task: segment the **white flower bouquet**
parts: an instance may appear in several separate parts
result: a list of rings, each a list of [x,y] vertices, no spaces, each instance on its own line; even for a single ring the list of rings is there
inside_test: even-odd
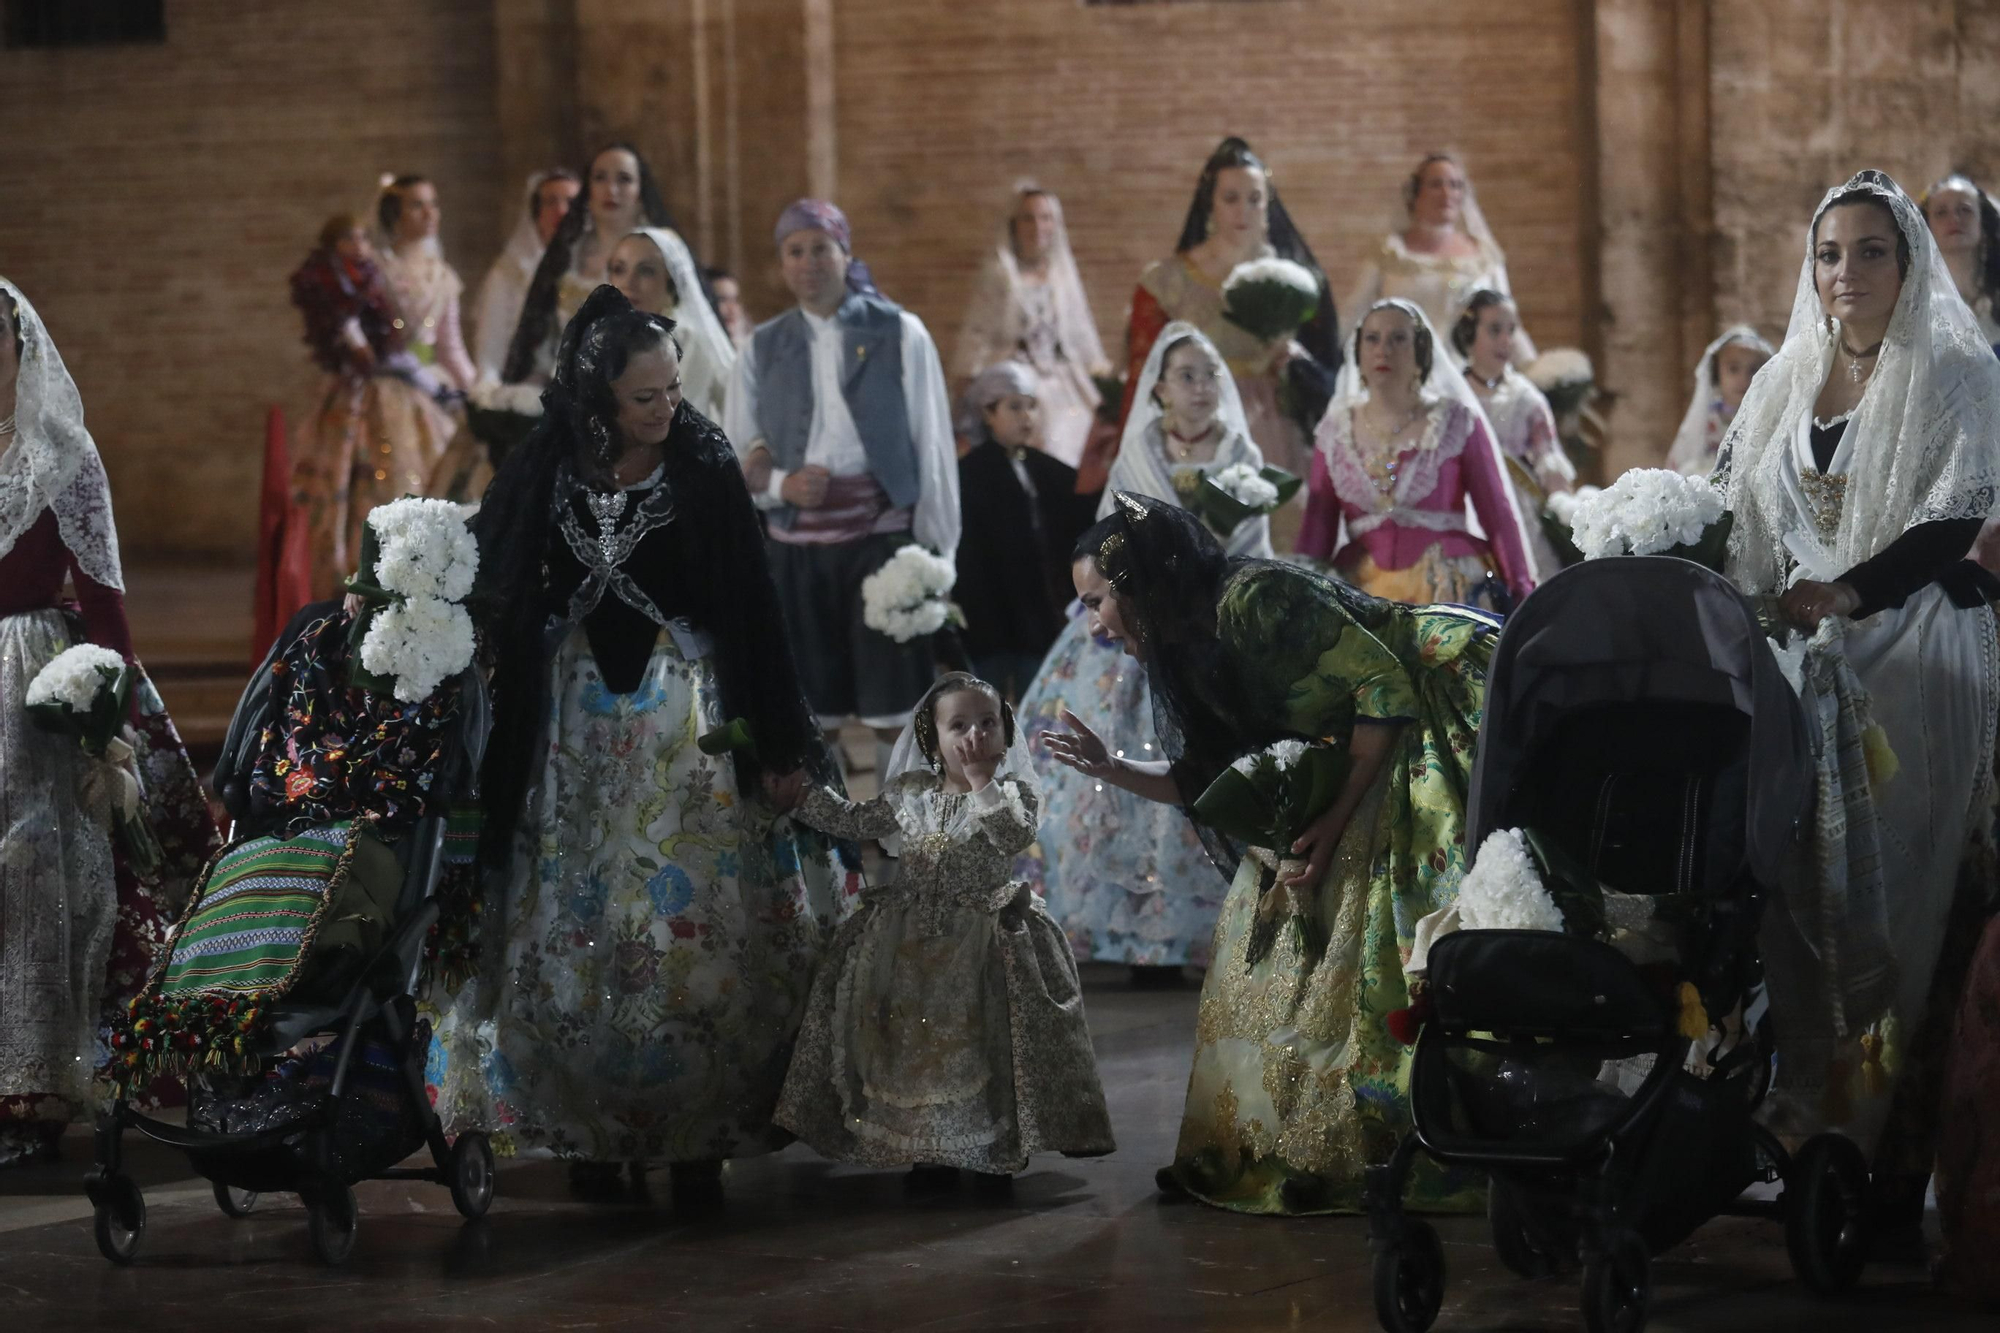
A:
[[[1175,473],[1173,480],[1178,499],[1220,536],[1227,539],[1241,523],[1275,511],[1298,493],[1303,479],[1276,467],[1255,468],[1245,462],[1218,469],[1183,468]]]
[[[1249,847],[1252,858],[1264,869],[1264,894],[1276,892],[1278,879],[1299,865],[1291,850],[1296,842],[1335,801],[1348,774],[1349,758],[1344,750],[1329,743],[1293,739],[1280,741],[1245,754],[1213,780],[1192,806],[1195,817],[1214,831]],[[1317,912],[1317,885],[1307,885],[1303,892],[1291,892],[1291,922],[1304,952],[1315,955],[1325,946],[1326,929]],[[1259,958],[1270,943],[1268,938],[1254,939],[1250,954]]]
[[[901,548],[880,568],[862,581],[864,625],[902,644],[934,634],[951,624],[962,624],[962,615],[948,597],[957,580],[953,562],[912,543]]]
[[[1310,269],[1286,259],[1271,256],[1237,265],[1222,286],[1223,314],[1234,324],[1267,343],[1289,338],[1315,315],[1320,299],[1318,278]]]
[[[1552,348],[1541,354],[1526,370],[1526,375],[1549,401],[1552,411],[1559,419],[1581,410],[1595,395],[1594,368],[1587,354],[1576,348]]]
[[[1673,470],[1656,468],[1629,470],[1608,488],[1575,501],[1569,525],[1573,543],[1585,560],[1625,554],[1680,556],[1720,571],[1731,523],[1721,495],[1705,477],[1686,476]]]
[[[1459,930],[1520,930],[1564,933],[1602,939],[1607,931],[1605,890],[1582,867],[1532,829],[1512,828],[1493,831],[1479,846],[1472,865],[1461,881],[1455,902],[1420,919],[1414,930],[1414,947],[1405,969],[1412,977],[1427,974],[1429,949],[1440,939]]]
[[[364,688],[389,691],[406,704],[426,698],[447,678],[464,670],[473,659],[474,637],[470,616],[462,603],[472,590],[480,560],[477,545],[467,526],[471,508],[441,500],[403,498],[369,511],[359,569],[347,586],[369,604],[349,631],[349,683]]]
[[[142,815],[132,747],[120,734],[127,716],[136,672],[117,651],[87,642],[62,651],[37,673],[26,692],[25,709],[39,728],[74,737],[87,756],[97,763],[85,777],[83,798],[95,816],[111,824],[123,843],[132,866],[141,875],[150,874],[160,861],[160,847]]]

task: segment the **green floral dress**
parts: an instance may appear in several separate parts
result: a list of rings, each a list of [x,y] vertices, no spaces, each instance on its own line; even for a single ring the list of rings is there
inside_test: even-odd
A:
[[[1467,792],[1497,620],[1464,608],[1384,604],[1281,567],[1263,565],[1237,572],[1225,585],[1218,604],[1217,630],[1247,710],[1273,735],[1245,738],[1245,750],[1284,733],[1349,744],[1356,722],[1401,723],[1392,752],[1347,827],[1316,899],[1328,945],[1317,958],[1302,953],[1298,932],[1282,930],[1266,953],[1249,948],[1262,882],[1258,866],[1245,859],[1223,908],[1200,1004],[1196,1050],[1172,1173],[1179,1184],[1209,1203],[1242,1211],[1273,1214],[1360,1211],[1364,1167],[1387,1160],[1409,1123],[1409,1050],[1389,1036],[1385,1015],[1409,1003],[1403,968],[1417,920],[1455,897],[1465,868]],[[1481,1205],[1483,1177],[1431,1168],[1417,1172],[1407,1197],[1414,1207],[1468,1211]]]

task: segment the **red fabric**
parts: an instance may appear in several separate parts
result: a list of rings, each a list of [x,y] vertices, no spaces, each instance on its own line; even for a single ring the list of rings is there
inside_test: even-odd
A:
[[[1116,432],[1107,432],[1092,440],[1079,464],[1076,493],[1086,495],[1101,491],[1106,484],[1146,361],[1158,336],[1170,321],[1167,313],[1143,285],[1135,289],[1127,333],[1128,367]]]
[[[2000,918],[1988,923],[1971,966],[1952,1035],[1944,1089],[1936,1177],[1939,1214],[1945,1237],[1944,1280],[1964,1293],[2000,1301],[2000,1268],[1992,1260],[2000,1245]]]
[[[1387,522],[1334,551],[1342,519],[1360,517],[1365,510],[1339,496],[1334,490],[1324,450],[1314,448],[1306,512],[1297,542],[1297,552],[1341,566],[1356,549],[1365,550],[1382,570],[1404,570],[1417,562],[1432,544],[1440,545],[1445,556],[1475,556],[1494,560],[1508,589],[1519,599],[1533,589],[1528,560],[1493,451],[1475,436],[1457,457],[1441,465],[1434,491],[1412,507],[1425,511],[1461,513],[1469,496],[1480,523],[1492,537],[1491,544],[1462,532],[1444,532]],[[1474,430],[1482,437],[1486,428],[1475,424]]]
[[[131,661],[134,655],[121,592],[97,582],[84,573],[62,539],[54,512],[45,509],[5,556],[0,558],[0,616],[59,607],[65,576],[74,584],[88,640],[117,651]]]
[[[292,498],[290,466],[283,412],[274,405],[268,412],[260,505],[258,558],[254,605],[255,624],[251,649],[252,665],[258,664],[295,613],[312,600],[310,585],[311,567],[307,525]]]

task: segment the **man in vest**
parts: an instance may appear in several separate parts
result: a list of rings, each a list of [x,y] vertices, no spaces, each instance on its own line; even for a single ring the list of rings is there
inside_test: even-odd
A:
[[[830,202],[807,199],[787,207],[775,229],[783,276],[799,305],[758,327],[737,359],[722,422],[743,463],[750,490],[766,516],[772,569],[807,696],[829,734],[854,717],[876,732],[878,767],[935,675],[928,641],[898,642],[864,625],[861,582],[912,541],[953,559],[960,531],[956,452],[944,377],[933,341],[919,319],[880,296],[852,255],[849,224]]]

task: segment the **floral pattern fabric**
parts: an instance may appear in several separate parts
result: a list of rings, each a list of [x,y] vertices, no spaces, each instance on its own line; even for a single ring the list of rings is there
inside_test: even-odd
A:
[[[1055,763],[1039,737],[1062,728],[1058,715],[1065,706],[1130,758],[1159,758],[1145,670],[1114,647],[1093,638],[1080,607],[1073,607],[1071,617],[1022,701],[1019,712],[1044,796],[1039,844],[1023,855],[1016,871],[1045,899],[1050,915],[1065,932],[1080,959],[1148,966],[1207,965],[1224,888],[1186,815],[1177,807],[1150,802]]]
[[[283,811],[282,832],[368,815],[387,836],[416,822],[429,808],[433,786],[444,761],[448,725],[458,714],[456,691],[450,684],[413,703],[403,703],[389,693],[351,687],[346,682],[348,617],[336,613],[306,627],[271,666],[273,721],[262,730],[249,784],[252,809],[263,815]]]
[[[1233,576],[1217,609],[1219,634],[1274,731],[1348,744],[1357,720],[1401,723],[1394,749],[1348,825],[1316,898],[1328,945],[1318,956],[1303,954],[1298,932],[1282,931],[1267,953],[1250,945],[1265,873],[1249,858],[1241,865],[1224,904],[1199,1009],[1196,1048],[1173,1170],[1178,1183],[1209,1203],[1254,1213],[1358,1211],[1365,1166],[1386,1161],[1409,1124],[1409,1050],[1390,1036],[1385,1017],[1409,1002],[1403,967],[1418,919],[1455,899],[1466,866],[1466,799],[1496,621],[1461,608],[1378,606],[1369,625],[1316,582],[1268,565]],[[1419,1208],[1462,1211],[1480,1204],[1480,1176],[1423,1164],[1406,1197]]]
[[[701,754],[696,740],[724,723],[710,662],[685,657],[662,631],[636,689],[623,695],[608,690],[583,629],[571,628],[553,660],[548,735],[508,876],[486,902],[478,973],[453,1002],[432,1045],[427,1079],[448,1129],[490,1128],[501,1150],[576,1159],[697,1161],[756,1155],[789,1141],[771,1120],[805,1005],[809,978],[833,925],[859,895],[859,871],[838,871],[820,840],[768,815],[738,791],[733,760]]]
[[[832,835],[853,839],[903,837],[896,884],[871,893],[835,937],[815,984],[776,1120],[826,1156],[876,1167],[921,1163],[997,1173],[1022,1170],[1033,1152],[1109,1153],[1113,1139],[1087,1027],[1076,968],[1063,935],[1012,870],[1014,857],[1034,840],[1038,802],[1033,783],[1006,774],[978,795],[949,794],[934,774],[917,772],[896,779],[885,797],[856,805],[823,788],[809,795],[800,818]]]

